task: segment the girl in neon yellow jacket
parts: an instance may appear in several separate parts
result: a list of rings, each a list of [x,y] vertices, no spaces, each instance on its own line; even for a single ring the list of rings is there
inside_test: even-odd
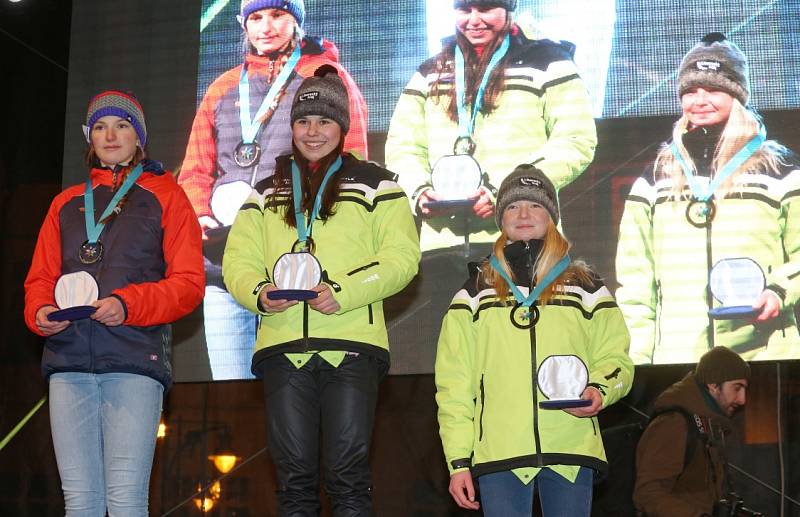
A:
[[[450,493],[462,508],[478,509],[472,477],[480,481],[483,515],[530,515],[534,483],[539,485],[544,515],[590,515],[592,473],[607,468],[596,414],[628,393],[633,379],[633,366],[628,354],[629,336],[621,314],[608,289],[584,264],[568,260],[569,244],[557,229],[558,213],[555,189],[545,175],[531,166],[521,166],[505,179],[499,190],[496,219],[502,231],[490,259],[471,269],[471,277],[456,294],[445,317],[438,344],[435,372],[440,433],[451,478]]]
[[[800,293],[800,171],[788,150],[773,140],[765,140],[765,129],[757,115],[746,107],[749,94],[746,56],[720,33],[711,33],[684,57],[679,73],[679,91],[683,113],[674,128],[672,144],[664,144],[651,171],[635,182],[625,204],[620,230],[616,264],[617,279],[621,285],[616,294],[632,336],[631,354],[635,363],[692,363],[716,345],[728,346],[748,360],[797,358],[800,354],[800,340],[793,310]],[[723,291],[712,292],[711,272],[733,261],[749,263],[764,279],[751,298],[738,304],[753,305],[748,314],[730,319],[716,319],[724,304]],[[737,294],[738,287],[727,294]]]
[[[324,470],[325,491],[331,499],[333,514],[373,515],[368,455],[379,382],[388,369],[389,345],[383,314],[383,300],[401,290],[416,273],[420,256],[417,233],[405,196],[391,172],[341,152],[349,124],[347,91],[335,68],[324,65],[300,85],[292,106],[293,155],[278,158],[274,175],[258,183],[253,193],[239,211],[228,238],[223,259],[223,275],[229,291],[240,304],[260,317],[251,371],[263,380],[266,406],[268,445],[276,467],[279,515],[318,515],[319,473]],[[305,277],[309,282],[290,282]]]
[[[440,53],[422,63],[403,90],[392,116],[386,142],[386,166],[397,174],[415,213],[422,218],[421,245],[423,251],[457,246],[465,242],[465,231],[473,243],[491,243],[497,238],[497,229],[492,221],[497,187],[520,163],[535,164],[559,189],[573,182],[591,162],[597,141],[596,130],[587,89],[572,59],[576,47],[568,42],[529,38],[513,19],[517,1],[488,2],[481,0],[455,0],[456,35],[445,40]],[[470,219],[467,225],[459,211],[427,209],[426,203],[442,199],[433,186],[432,171],[439,159],[454,154],[470,154],[478,163],[484,176],[472,196],[474,204],[468,208]],[[458,88],[459,77],[463,79],[463,112],[459,115]],[[458,55],[463,55],[464,69],[459,74]]]

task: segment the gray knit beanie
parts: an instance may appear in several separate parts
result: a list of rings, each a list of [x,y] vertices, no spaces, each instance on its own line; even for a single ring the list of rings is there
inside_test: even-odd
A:
[[[347,133],[350,125],[349,108],[349,99],[347,90],[338,74],[337,69],[330,65],[323,65],[316,70],[313,76],[306,78],[301,84],[294,98],[291,111],[291,121],[292,125],[299,118],[310,115],[322,116],[333,120],[339,124],[343,134]]]
[[[702,384],[721,384],[727,381],[739,379],[750,379],[750,366],[740,356],[728,348],[723,346],[716,346],[703,355],[697,365],[695,371],[695,378]]]
[[[473,6],[501,7],[511,12],[515,11],[517,4],[517,0],[454,0],[454,8],[456,9]]]
[[[707,87],[726,92],[746,106],[750,94],[749,73],[747,58],[736,44],[726,39],[724,34],[717,32],[708,34],[684,56],[679,69],[678,80],[678,93],[680,97],[689,90],[695,87]]]
[[[558,224],[559,218],[558,201],[555,187],[543,172],[528,163],[520,165],[508,176],[502,182],[497,195],[495,217],[498,228],[502,228],[503,213],[508,205],[516,201],[525,200],[538,203],[548,211],[554,223]]]

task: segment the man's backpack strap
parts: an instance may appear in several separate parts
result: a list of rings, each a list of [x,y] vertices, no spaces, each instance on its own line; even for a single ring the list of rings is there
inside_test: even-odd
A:
[[[662,415],[675,412],[680,414],[684,417],[687,427],[687,438],[683,464],[684,468],[689,464],[694,455],[698,441],[705,445],[708,437],[705,425],[702,420],[698,415],[688,412],[685,408],[678,406],[666,406],[653,412],[648,423],[652,423],[655,419]]]

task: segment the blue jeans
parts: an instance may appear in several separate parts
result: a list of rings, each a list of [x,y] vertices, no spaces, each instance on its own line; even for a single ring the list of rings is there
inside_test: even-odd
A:
[[[479,476],[479,483],[481,507],[485,517],[530,517],[533,513],[534,487],[538,488],[543,517],[589,517],[591,513],[593,470],[582,466],[575,481],[571,483],[566,479],[548,468],[543,468],[531,483],[524,485],[512,471],[505,471]]]
[[[49,402],[52,437],[64,495],[66,515],[70,517],[104,517],[107,509],[110,517],[148,515],[148,488],[164,389],[162,384],[150,377],[126,373],[95,374],[76,372],[52,374],[49,381]]]
[[[251,370],[251,363],[255,345],[258,317],[237,303],[227,291],[217,286],[207,285],[203,305],[205,334],[208,354],[213,380],[254,379]]]

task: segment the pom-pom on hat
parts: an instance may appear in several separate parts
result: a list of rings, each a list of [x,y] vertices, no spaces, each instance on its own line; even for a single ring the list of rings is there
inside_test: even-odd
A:
[[[525,200],[538,203],[548,211],[554,223],[558,224],[559,216],[557,194],[554,186],[544,173],[529,163],[520,165],[508,176],[502,182],[497,195],[495,217],[498,228],[502,228],[503,213],[510,204],[516,201]]]
[[[279,9],[289,12],[297,21],[298,26],[302,27],[304,22],[305,12],[305,8],[303,0],[242,0],[240,11],[240,22],[243,28],[248,17],[254,12],[259,10],[272,8]]]
[[[472,6],[501,7],[511,12],[516,10],[517,4],[517,0],[454,0],[454,8],[457,9]]]
[[[747,58],[736,44],[727,39],[723,33],[713,32],[707,35],[685,55],[680,65],[678,76],[678,93],[680,97],[689,90],[696,87],[707,87],[726,92],[746,106],[750,94],[749,71]]]
[[[747,362],[729,348],[722,346],[716,346],[703,355],[697,365],[695,371],[695,378],[702,384],[721,384],[724,382],[739,379],[750,379],[750,368]]]
[[[130,122],[136,131],[140,145],[143,149],[147,141],[147,133],[144,114],[142,107],[138,101],[132,94],[114,90],[109,90],[100,93],[91,99],[88,106],[84,131],[87,142],[91,142],[90,133],[92,126],[101,118],[105,116],[117,116]]]
[[[302,117],[310,115],[322,116],[333,120],[339,124],[343,135],[347,133],[350,125],[349,106],[349,99],[347,91],[340,77],[336,68],[330,65],[323,65],[316,70],[313,76],[306,78],[301,84],[296,93],[292,104],[291,115],[291,123]]]

